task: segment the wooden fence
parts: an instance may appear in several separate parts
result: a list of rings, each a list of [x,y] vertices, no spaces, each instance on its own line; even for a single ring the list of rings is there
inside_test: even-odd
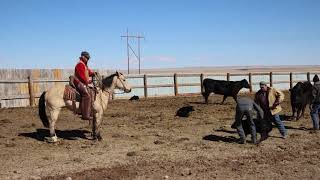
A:
[[[289,72],[278,72],[276,73],[270,72],[266,73],[231,73],[233,74],[228,73],[224,74],[209,73],[203,74],[205,73],[197,74],[179,74],[175,73],[172,75],[134,75],[128,76],[129,80],[131,78],[143,78],[143,82],[144,82],[143,86],[133,86],[133,88],[144,88],[144,97],[147,98],[148,96],[148,88],[174,87],[174,94],[175,96],[179,95],[178,88],[178,87],[189,86],[198,86],[201,88],[201,92],[203,92],[203,87],[202,83],[205,77],[212,76],[226,76],[226,80],[229,81],[231,77],[240,76],[247,76],[248,81],[250,85],[250,87],[249,91],[253,93],[253,85],[259,85],[259,82],[253,82],[252,77],[255,76],[268,76],[269,78],[269,83],[271,87],[275,84],[288,83],[289,83],[289,85],[288,89],[293,87],[293,84],[298,82],[301,81],[309,81],[310,83],[310,74],[316,74],[320,72],[295,72],[297,73]],[[147,83],[147,79],[149,78],[162,77],[171,77],[169,76],[173,77],[173,84],[148,85]],[[179,77],[199,77],[199,83],[179,83],[178,80]],[[289,76],[288,80],[276,81],[278,80],[273,80],[275,75],[287,75]],[[306,75],[304,80],[295,80],[293,79],[293,75]]]
[[[268,76],[269,81],[269,85],[272,86],[275,84],[288,83],[289,85],[288,89],[293,87],[294,83],[301,81],[310,81],[311,74],[316,74],[320,72],[278,72],[276,73],[271,72],[267,73],[229,73],[219,74],[215,73],[197,74],[180,74],[176,73],[172,74],[160,74],[156,75],[154,74],[150,75],[146,74],[142,75],[128,75],[127,78],[128,80],[136,78],[143,78],[143,85],[137,85],[133,84],[132,88],[135,89],[143,88],[143,94],[145,98],[149,97],[148,93],[148,89],[153,88],[158,88],[169,87],[173,88],[173,93],[175,96],[180,95],[179,91],[179,87],[200,87],[200,91],[199,93],[203,91],[202,83],[204,78],[212,76],[219,76],[226,77],[225,80],[229,81],[233,77],[241,76],[248,80],[251,86],[249,90],[251,92],[253,92],[253,86],[259,84],[259,82],[254,82],[253,79],[254,76]],[[0,107],[10,107],[10,105],[2,105],[3,101],[18,100],[26,100],[30,102],[26,105],[32,106],[36,106],[36,99],[39,98],[41,92],[39,92],[39,84],[58,83],[67,83],[69,79],[58,80],[36,79],[31,76],[24,80],[0,80],[0,85],[3,84],[6,86],[6,84],[23,84],[27,86],[27,94],[6,95],[2,92],[0,92]],[[148,84],[148,79],[153,78],[162,78],[160,77],[173,78],[173,83],[159,84]],[[179,83],[179,79],[185,77],[199,77],[199,83]],[[288,76],[288,80],[276,80],[274,77],[278,75],[284,75]],[[300,75],[305,76],[305,78],[296,80],[293,77],[293,75]],[[26,106],[24,105],[17,105],[20,106]],[[48,86],[44,87],[48,89]],[[34,91],[37,89],[37,92]]]

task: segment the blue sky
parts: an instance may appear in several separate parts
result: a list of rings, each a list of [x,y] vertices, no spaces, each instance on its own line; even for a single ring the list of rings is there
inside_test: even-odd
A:
[[[77,61],[81,51],[86,50],[90,52],[92,58],[88,65],[94,68],[126,69],[127,65],[126,46],[126,40],[119,37],[125,34],[127,27],[130,34],[135,35],[139,34],[145,36],[145,40],[141,40],[141,68],[189,67],[194,66],[232,66],[271,65],[319,65],[320,57],[320,0],[135,0],[100,0],[85,1],[78,0],[0,0],[0,68],[73,68]],[[139,64],[132,53],[130,67],[137,68]],[[136,48],[136,41],[131,41],[132,46]]]

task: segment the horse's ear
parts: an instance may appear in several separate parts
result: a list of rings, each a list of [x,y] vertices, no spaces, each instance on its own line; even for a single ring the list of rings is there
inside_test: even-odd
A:
[[[119,72],[117,71],[116,70],[116,75],[119,76]]]

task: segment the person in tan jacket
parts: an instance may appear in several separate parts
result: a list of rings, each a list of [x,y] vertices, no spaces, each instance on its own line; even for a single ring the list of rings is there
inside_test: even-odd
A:
[[[282,108],[280,104],[284,99],[284,94],[280,91],[272,87],[268,87],[267,83],[261,80],[260,85],[260,89],[255,95],[255,102],[263,109],[265,116],[265,118],[271,121],[276,125],[284,139],[287,137],[287,131],[285,127],[283,122],[281,120],[279,114],[282,110]]]

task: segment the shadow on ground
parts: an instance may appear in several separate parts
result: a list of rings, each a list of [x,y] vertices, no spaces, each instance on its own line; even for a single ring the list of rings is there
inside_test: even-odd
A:
[[[91,131],[83,130],[75,129],[77,130],[56,130],[56,135],[60,138],[70,140],[76,140],[77,138],[86,139],[87,139],[85,133],[89,133]],[[49,133],[50,134],[48,129],[37,129],[36,132],[25,133],[21,133],[17,136],[22,136],[31,138],[35,139],[39,141],[44,141],[45,139],[45,137],[49,137]]]
[[[204,135],[203,140],[214,141],[220,142],[219,141],[230,143],[235,143],[239,140],[237,138],[230,136],[226,137],[224,136],[219,136],[210,134],[210,135],[205,136]]]
[[[227,130],[223,129],[219,129],[214,131],[220,132],[224,132],[232,134],[236,134],[238,132],[235,130]]]

